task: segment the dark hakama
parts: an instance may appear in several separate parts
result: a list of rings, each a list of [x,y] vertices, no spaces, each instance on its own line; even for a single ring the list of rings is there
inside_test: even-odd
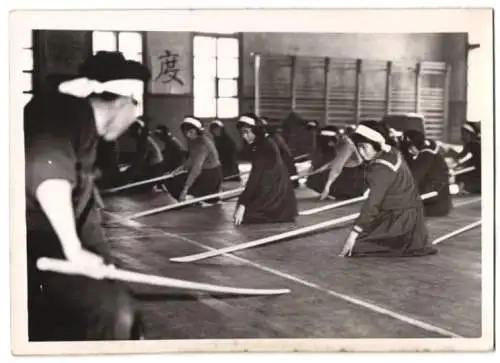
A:
[[[97,156],[96,163],[96,167],[100,173],[100,178],[96,182],[97,185],[102,188],[105,188],[113,186],[120,182],[121,178],[120,179],[121,174],[119,168],[119,151],[118,147],[117,142],[108,142],[100,139],[98,146]]]
[[[26,163],[26,213],[28,269],[28,309],[29,339],[33,341],[54,340],[96,340],[129,339],[128,330],[135,315],[130,295],[122,285],[106,280],[100,281],[83,277],[41,272],[36,267],[37,258],[42,257],[64,258],[60,243],[49,221],[36,200],[36,189],[47,179],[65,179],[73,185],[73,205],[78,236],[84,248],[101,256],[106,261],[111,262],[110,249],[101,226],[100,213],[96,206],[95,188],[92,175],[95,164],[98,140],[93,111],[88,101],[64,95],[46,96],[35,96],[25,108],[24,123]]]
[[[188,172],[164,181],[169,192],[174,198],[178,199],[188,179],[194,179],[188,190],[187,194],[197,197],[201,197],[220,192],[223,178],[221,166],[216,148],[211,138],[208,135],[204,134],[196,140],[190,143],[190,154],[189,158],[184,165],[187,167]],[[220,198],[216,198],[205,201],[211,203],[217,202]]]
[[[129,325],[126,321],[131,319],[138,323],[138,314],[135,310],[134,302],[126,286],[119,282],[108,280],[97,280],[83,276],[75,276],[46,272],[37,271],[35,266],[38,258],[46,256],[65,259],[58,239],[52,230],[46,230],[28,231],[28,241],[38,242],[32,244],[28,250],[28,283],[30,287],[28,294],[29,318],[29,341],[69,341],[129,339],[130,331],[126,331],[121,325],[125,327]],[[91,203],[87,213],[79,218],[78,229],[79,236],[86,249],[99,255],[109,263],[113,262],[103,231],[100,226],[101,220],[100,214]],[[119,322],[124,320],[125,324]]]
[[[312,175],[307,178],[306,186],[311,189],[320,194],[322,193],[327,182],[330,170],[328,169],[322,172]],[[312,172],[322,167],[333,160],[334,160],[335,156],[335,151],[327,153],[317,149],[313,155],[311,160]]]
[[[379,256],[389,257],[422,256],[434,254],[438,251],[432,247],[430,243],[424,217],[422,202],[412,174],[399,151],[392,149],[389,153],[384,153],[371,163],[367,171],[367,179],[370,190],[368,198],[363,205],[359,215],[352,230],[360,233],[352,250],[352,257]]]
[[[162,133],[156,135],[161,141],[163,145],[162,152],[162,162],[157,166],[155,171],[156,175],[154,176],[159,176],[164,175],[174,170],[180,166],[187,160],[186,153],[180,141],[169,133]],[[161,181],[156,184],[156,186],[162,189],[167,187],[167,183],[165,181]]]
[[[147,178],[147,172],[148,158],[150,149],[149,134],[149,129],[146,127],[142,127],[137,131],[135,151],[134,153],[128,169],[122,173],[123,181],[124,183],[128,183],[133,182]]]
[[[222,171],[220,167],[214,167],[216,168],[202,170],[188,191],[187,194],[197,198],[212,194],[219,193],[221,190],[223,176],[222,175]],[[188,172],[167,180],[165,183],[169,193],[176,199],[178,199],[183,189],[189,174]],[[214,203],[219,201],[219,197],[205,201],[209,203]]]
[[[366,190],[368,188],[365,176],[365,166],[362,162],[362,159],[351,140],[346,137],[342,137],[336,148],[336,156],[332,168],[338,176],[334,181],[330,190],[330,195],[338,199],[349,199],[361,196]]]
[[[445,216],[449,214],[452,206],[452,200],[449,188],[449,174],[447,165],[443,157],[439,152],[439,148],[434,142],[427,148],[421,150],[415,159],[410,159],[409,165],[418,187],[419,193],[423,194],[436,191],[439,196],[423,201],[425,216]]]
[[[148,135],[141,143],[138,147],[134,161],[131,167],[123,173],[126,176],[127,182],[141,181],[157,177],[165,173],[164,168],[163,156],[161,144],[162,144],[161,140],[155,138],[149,131],[145,131]],[[127,190],[127,193],[138,193],[150,191],[151,187],[151,184],[147,184],[135,187]]]
[[[314,152],[314,146],[315,134],[308,129],[306,120],[302,119],[297,113],[291,112],[282,122],[282,134],[283,138],[291,152],[292,157],[296,157],[300,155],[311,154]]]
[[[282,136],[278,132],[274,132],[270,135],[272,139],[278,148],[280,156],[286,167],[288,171],[289,177],[297,175],[298,173],[292,154],[288,146]],[[299,184],[297,180],[292,182],[294,187],[298,187]]]
[[[295,220],[298,213],[296,199],[293,185],[286,167],[281,159],[277,146],[271,138],[266,137],[256,141],[253,151],[252,166],[249,178],[244,191],[240,196],[238,201],[238,205],[245,205],[245,211],[242,224],[290,222]]]
[[[476,141],[472,141],[474,142],[467,143],[458,157],[458,163],[459,167],[457,170],[464,168],[471,167],[475,167],[474,171],[462,174],[457,176],[456,179],[457,183],[464,183],[464,188],[467,192],[475,194],[481,194],[481,144]]]
[[[240,173],[238,165],[238,152],[236,144],[226,132],[222,127],[221,132],[221,136],[214,136],[215,143],[220,159],[224,180],[231,181],[241,181]]]

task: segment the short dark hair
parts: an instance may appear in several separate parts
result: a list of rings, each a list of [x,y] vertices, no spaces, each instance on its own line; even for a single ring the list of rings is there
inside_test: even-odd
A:
[[[416,130],[408,130],[404,132],[404,136],[405,146],[407,146],[414,145],[417,149],[422,150],[425,146],[425,138],[424,134]]]
[[[122,53],[118,52],[100,51],[94,55],[87,58],[79,67],[79,75],[84,77],[102,82],[121,79],[135,79],[147,82],[151,76],[149,69],[140,63],[135,61],[125,59]]]
[[[89,57],[81,64],[78,71],[80,77],[84,77],[101,82],[123,79],[135,79],[147,82],[151,76],[149,69],[140,63],[135,61],[125,59],[125,58],[121,52],[98,51],[96,54]],[[91,95],[105,101],[112,101],[118,98],[119,95],[107,92]]]
[[[382,150],[381,146],[380,144],[365,137],[359,134],[354,131],[350,136],[351,140],[357,145],[360,143],[368,143],[372,145],[374,149],[378,152]],[[383,136],[385,140],[387,140],[386,133],[386,126],[377,121],[371,120],[367,121],[364,121],[359,124],[363,125],[379,133]]]
[[[265,136],[267,129],[260,118],[255,114],[253,113],[248,113],[244,115],[242,115],[254,120],[256,124],[255,126],[252,126],[240,121],[237,122],[236,126],[238,130],[245,127],[250,128],[257,138],[262,138]]]
[[[192,129],[196,130],[198,135],[202,135],[203,131],[204,130],[201,130],[195,126],[189,123],[184,123],[183,121],[180,126],[181,131],[185,134],[186,133],[191,129]],[[197,120],[201,122],[201,121],[196,118],[192,116],[187,116],[184,118],[192,118]]]
[[[361,135],[354,133],[350,136],[350,137],[356,146],[357,148],[360,143],[369,144],[378,152],[381,151],[381,145],[378,143],[368,139]]]

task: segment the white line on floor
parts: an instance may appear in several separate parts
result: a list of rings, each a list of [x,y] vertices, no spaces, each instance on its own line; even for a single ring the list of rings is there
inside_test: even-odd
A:
[[[119,240],[140,239],[144,239],[158,237],[165,237],[165,234],[153,233],[152,234],[132,235],[127,235],[125,236],[121,235],[109,237],[107,237],[107,240],[113,241],[114,240]]]
[[[236,314],[235,309],[231,305],[224,301],[220,299],[216,299],[212,297],[208,294],[196,293],[191,294],[196,297],[198,301],[207,306],[217,311],[224,316],[230,319]],[[146,265],[145,262],[141,261],[134,257],[127,256],[127,262],[131,264],[136,267],[140,266],[140,270],[144,273],[155,273],[150,265]]]
[[[383,315],[391,317],[417,327],[428,331],[455,338],[462,338],[461,336],[442,328],[401,314],[388,309],[359,299],[345,294],[339,293],[292,275],[260,264],[246,259],[229,254],[225,254],[224,256],[246,263],[259,269],[314,289],[325,293],[351,303],[365,308]],[[192,240],[183,236],[159,230],[164,233],[164,235],[183,240],[189,243],[207,250],[216,250],[214,248]],[[145,225],[140,226],[143,227],[149,227]],[[140,227],[132,227],[136,229]]]
[[[457,207],[465,205],[470,204],[481,201],[481,197],[480,197],[478,198],[477,198],[461,201],[458,202],[453,205],[455,207]]]

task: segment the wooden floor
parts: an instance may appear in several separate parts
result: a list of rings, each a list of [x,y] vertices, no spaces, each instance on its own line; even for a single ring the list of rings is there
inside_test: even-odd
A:
[[[191,207],[138,219],[136,224],[126,224],[119,217],[168,203],[164,193],[106,197],[105,227],[116,257],[124,268],[145,273],[229,286],[257,288],[291,288],[291,294],[266,297],[228,297],[189,293],[140,285],[132,286],[146,324],[146,339],[323,338],[416,338],[481,337],[481,229],[477,228],[439,244],[439,255],[420,258],[385,259],[381,258],[344,259],[337,256],[351,224],[299,238],[292,239],[194,263],[184,264],[169,262],[170,258],[244,242],[320,222],[359,211],[360,203],[308,216],[300,216],[296,223],[236,227],[231,224],[236,200],[230,200],[221,205],[207,208]],[[428,219],[428,228],[433,239],[481,219],[481,202],[478,196],[454,198],[454,211],[448,217]],[[316,194],[303,187],[296,191],[300,211],[332,202],[318,200]],[[237,187],[229,184],[225,188]]]

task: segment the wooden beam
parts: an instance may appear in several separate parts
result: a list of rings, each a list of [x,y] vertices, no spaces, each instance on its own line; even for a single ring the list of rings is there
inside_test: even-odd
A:
[[[480,226],[482,222],[481,220],[475,222],[463,227],[445,235],[438,238],[431,243],[434,245],[443,242],[443,241],[460,234],[470,230],[474,228],[476,228]]]
[[[421,62],[416,63],[415,76],[415,100],[414,111],[415,113],[419,113],[421,108]]]
[[[291,56],[291,82],[290,86],[291,102],[291,107],[292,111],[296,111],[296,83],[297,63],[297,57],[295,56]]]
[[[392,62],[388,60],[387,64],[386,73],[386,78],[385,99],[385,113],[390,115],[391,105],[392,83]]]
[[[261,59],[260,54],[255,54],[253,59],[253,63],[254,85],[254,113],[258,116],[260,116],[260,61]]]
[[[359,215],[361,213],[354,213],[338,218],[293,230],[244,243],[234,245],[220,249],[196,254],[173,258],[169,261],[178,262],[193,262],[213,257],[254,247],[277,242],[282,241],[289,238],[301,236],[313,232],[318,232],[325,229],[334,227],[343,223],[355,220]],[[435,197],[438,193],[434,191],[421,195],[423,200]]]
[[[360,121],[361,107],[361,82],[362,64],[362,60],[357,58],[356,63],[356,73],[355,94],[355,122],[357,125]]]
[[[329,85],[330,63],[330,59],[329,57],[325,57],[324,74],[324,125],[328,125],[329,119],[328,120],[329,106]]]
[[[122,281],[130,283],[136,283],[162,287],[205,292],[244,295],[277,295],[290,293],[290,289],[254,289],[233,287],[195,282],[136,272],[124,270],[109,266],[103,266],[92,271],[92,276],[96,279],[106,279]],[[67,275],[76,275],[89,276],[88,272],[81,266],[66,260],[43,257],[37,260],[37,268],[42,271],[49,271]]]
[[[255,115],[260,116],[260,71],[261,55],[259,54],[255,54],[254,57],[254,111]]]

